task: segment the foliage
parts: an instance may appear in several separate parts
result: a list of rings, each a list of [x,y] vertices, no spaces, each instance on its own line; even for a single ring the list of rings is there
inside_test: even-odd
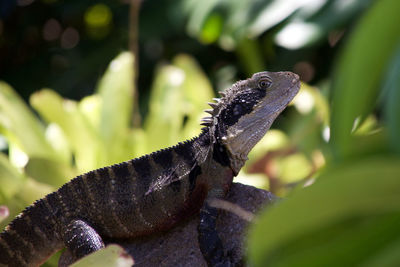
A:
[[[397,106],[400,87],[399,78],[399,57],[400,37],[397,32],[400,18],[394,14],[400,7],[399,2],[386,0],[377,2],[365,13],[352,33],[337,63],[332,84],[331,133],[330,146],[331,156],[330,160],[313,185],[296,191],[286,200],[262,214],[254,227],[250,230],[249,249],[249,259],[257,266],[336,266],[340,265],[389,266],[396,266],[400,263],[398,226],[400,221],[399,197],[400,175],[400,162],[398,144],[400,114]],[[384,114],[383,119],[376,118],[373,112],[378,106],[383,106]]]
[[[129,267],[133,265],[134,261],[131,256],[127,254],[123,248],[115,244],[111,244],[104,249],[98,251],[82,259],[71,265],[71,267],[88,267],[92,266],[107,267],[111,266],[120,267]]]

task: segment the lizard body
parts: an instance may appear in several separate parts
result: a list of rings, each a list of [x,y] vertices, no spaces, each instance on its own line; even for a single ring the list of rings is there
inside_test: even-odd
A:
[[[253,147],[264,135],[278,115],[288,104],[298,92],[300,85],[298,75],[288,72],[259,72],[246,80],[238,82],[221,94],[222,98],[215,103],[209,103],[212,109],[207,111],[211,116],[203,119],[204,128],[198,137],[138,158],[83,174],[73,179],[54,192],[37,201],[28,207],[11,222],[0,235],[0,266],[38,266],[59,249],[66,247],[76,259],[80,258],[104,247],[104,241],[133,238],[167,230],[186,218],[200,211],[199,238],[200,249],[210,265],[229,266],[229,261],[223,253],[222,246],[215,229],[216,209],[209,206],[207,200],[213,198],[222,198],[228,191],[233,178],[239,171],[247,159],[247,155]]]

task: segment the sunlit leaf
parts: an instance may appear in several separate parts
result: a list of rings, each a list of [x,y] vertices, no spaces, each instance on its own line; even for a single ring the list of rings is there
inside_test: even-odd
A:
[[[149,111],[144,126],[147,140],[148,140],[146,148],[149,152],[174,144],[180,136],[180,132],[183,126],[184,112],[185,107],[183,102],[184,96],[182,85],[185,78],[185,72],[179,68],[171,66],[162,66],[156,73],[151,92],[149,107]]]
[[[310,161],[304,154],[300,153],[294,153],[294,154],[283,157],[279,162],[280,173],[279,176],[284,183],[293,183],[309,177],[312,172],[313,167]]]
[[[71,265],[71,267],[89,267],[93,266],[104,267],[130,267],[135,263],[131,256],[128,255],[123,248],[117,245],[112,244],[107,246],[106,248],[93,253]]]
[[[249,159],[245,166],[245,167],[250,166],[255,162],[265,155],[267,152],[282,149],[286,147],[290,144],[290,141],[287,135],[283,132],[279,130],[275,129],[270,129],[266,134],[256,145],[250,152],[248,158],[249,156]]]
[[[0,204],[5,202],[6,200],[11,198],[19,189],[25,179],[24,175],[19,172],[14,166],[12,166],[7,158],[4,154],[0,153]]]
[[[188,138],[199,133],[200,125],[199,127],[200,117],[209,116],[209,114],[202,112],[206,109],[211,108],[206,104],[215,96],[210,82],[196,61],[192,57],[182,54],[175,57],[172,64],[183,71],[184,77],[182,87],[184,110],[183,110],[186,121],[183,130],[182,138]]]
[[[29,109],[22,99],[16,93],[10,86],[3,82],[0,82],[0,129],[6,130],[3,134],[22,149],[26,154],[34,156],[54,157],[55,153],[45,139],[44,131],[44,127]]]
[[[126,154],[120,152],[126,150],[127,133],[132,123],[132,115],[134,98],[133,77],[133,65],[134,59],[132,54],[127,52],[122,53],[111,62],[106,72],[100,81],[98,88],[98,92],[101,98],[101,115],[99,133],[105,143],[107,150],[107,163],[113,163],[127,159]]]
[[[80,112],[76,102],[69,100],[65,100],[55,92],[48,89],[45,89],[32,95],[30,100],[31,104],[39,113],[43,118],[50,122],[58,124],[64,132],[75,155],[77,167],[79,172],[87,171],[104,166],[105,162],[103,153],[99,153],[104,149],[101,145],[99,137],[91,126],[90,124]]]
[[[49,185],[35,181],[34,179],[27,177],[18,189],[18,191],[14,194],[13,198],[9,199],[5,202],[1,203],[8,207],[10,216],[4,220],[0,225],[0,229],[2,229],[17,215],[26,207],[31,204],[36,200],[41,198],[55,190],[55,188]]]
[[[68,165],[55,160],[50,159],[46,158],[41,158],[31,157],[29,161],[25,168],[26,174],[40,182],[58,187],[65,183],[74,177],[77,173]]]

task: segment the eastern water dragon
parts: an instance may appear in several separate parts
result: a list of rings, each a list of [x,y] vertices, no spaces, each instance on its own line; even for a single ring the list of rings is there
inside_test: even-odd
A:
[[[198,238],[201,251],[210,266],[230,266],[229,258],[223,252],[222,245],[215,228],[215,223],[218,211],[207,203],[214,198],[223,198],[229,189],[233,179],[245,163],[248,153],[265,134],[275,119],[286,107],[298,92],[300,85],[299,76],[290,72],[260,72],[245,80],[239,81],[221,93],[221,97],[208,104],[213,108],[205,111],[211,115],[202,120],[202,132],[196,137],[173,146],[118,164],[94,170],[76,177],[54,192],[35,202],[19,214],[0,234],[0,266],[38,266],[54,253],[66,247],[76,260],[105,246],[103,241],[134,238],[167,230],[192,215],[200,212],[199,233]]]

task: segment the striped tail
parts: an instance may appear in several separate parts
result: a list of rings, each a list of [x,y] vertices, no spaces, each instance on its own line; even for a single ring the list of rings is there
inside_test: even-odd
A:
[[[0,235],[0,266],[38,266],[54,253],[63,247],[62,239],[60,238],[55,215],[49,211],[47,197],[37,201],[27,208],[12,221]]]

